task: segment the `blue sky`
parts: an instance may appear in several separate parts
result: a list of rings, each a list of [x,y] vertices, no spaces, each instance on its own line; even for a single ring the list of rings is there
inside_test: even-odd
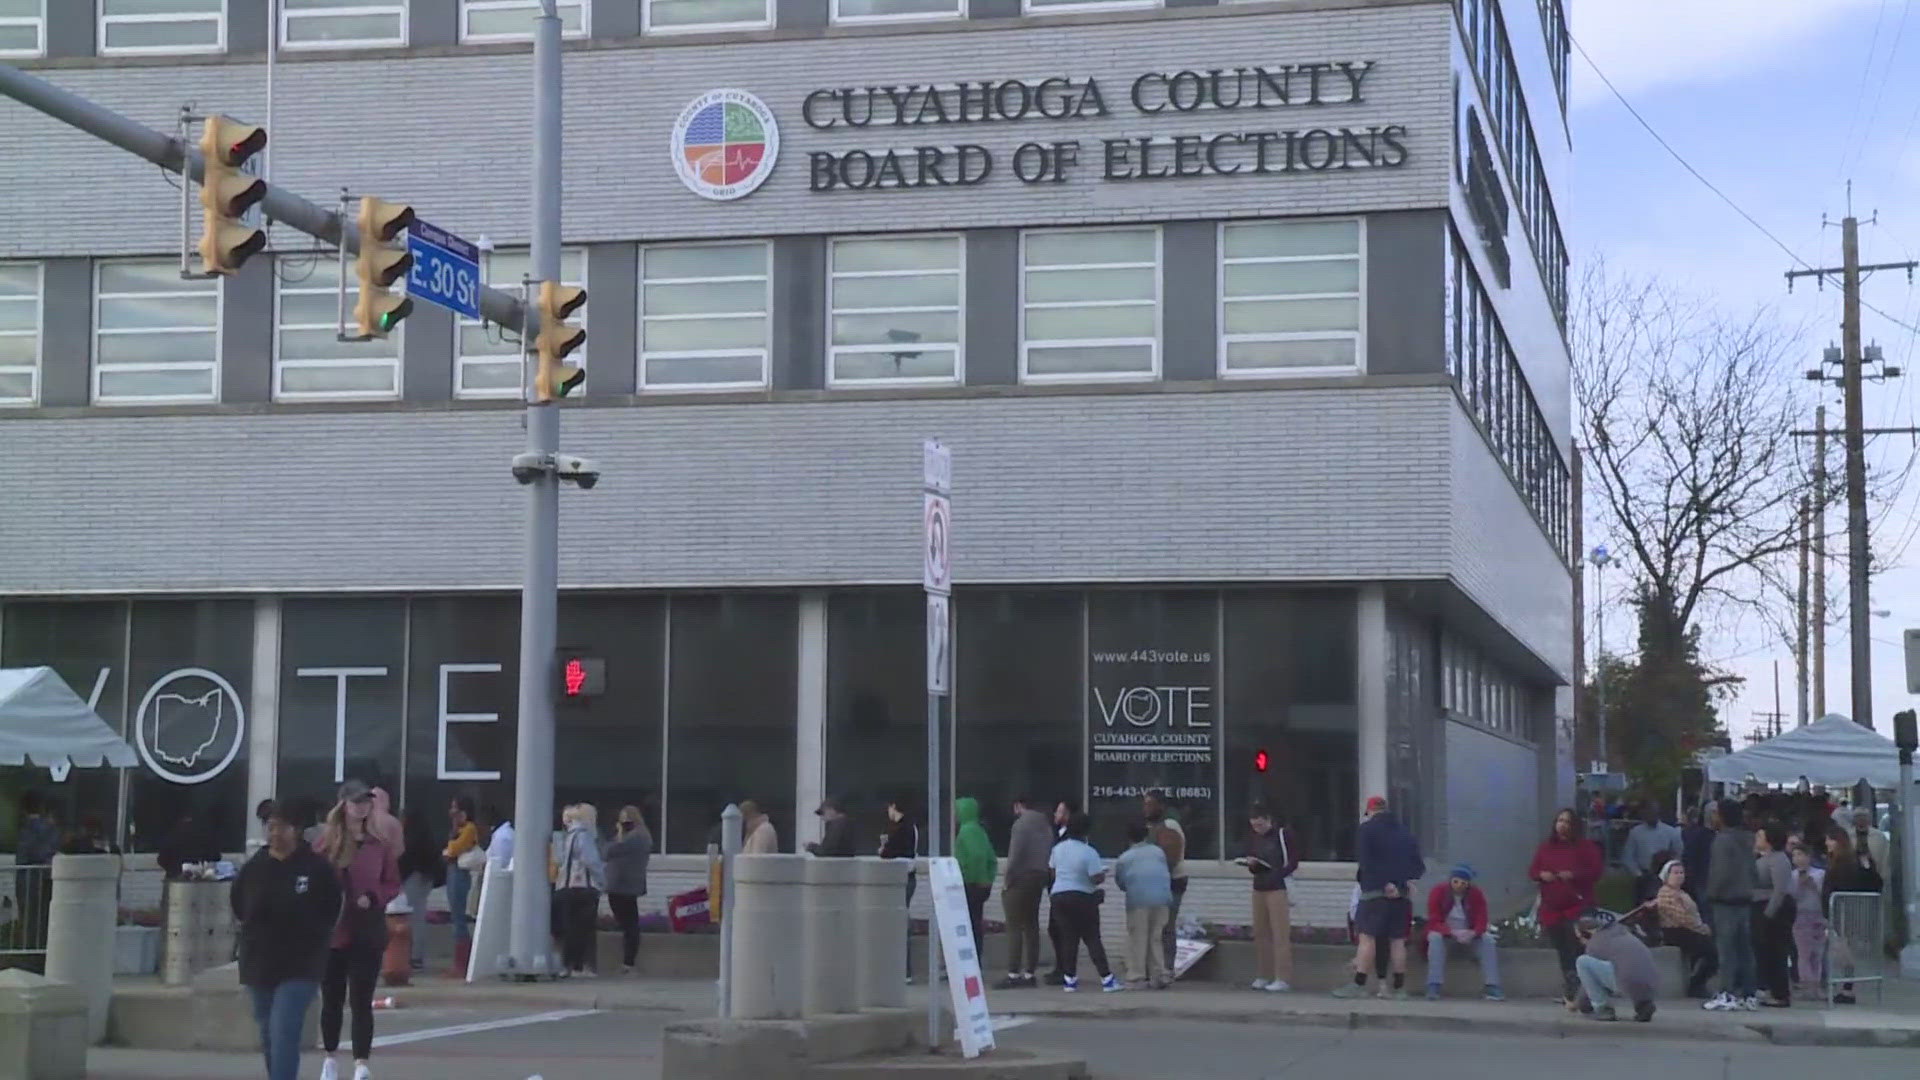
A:
[[[1848,178],[1862,226],[1863,262],[1920,259],[1920,0],[1568,0],[1574,35],[1628,100],[1681,155],[1797,254],[1817,266],[1838,265],[1839,231],[1820,224],[1845,216]],[[1809,368],[1829,339],[1838,342],[1838,292],[1803,282],[1788,296],[1782,276],[1793,260],[1668,156],[1576,54],[1573,60],[1574,176],[1559,200],[1576,261],[1602,256],[1619,272],[1660,275],[1739,311],[1770,302],[1784,326],[1803,327]],[[1905,691],[1900,632],[1920,621],[1920,470],[1885,512],[1878,552],[1899,562],[1874,582],[1873,607],[1892,613],[1873,622],[1876,727],[1889,734],[1891,712],[1916,705]],[[1773,704],[1772,664],[1780,663],[1783,708],[1794,722],[1793,655],[1756,620],[1729,620],[1707,641],[1707,658],[1750,682],[1722,714],[1738,741]],[[1914,376],[1866,388],[1868,425],[1907,426],[1920,422],[1916,335],[1868,311],[1863,335]],[[1920,325],[1920,293],[1903,275],[1884,274],[1868,284],[1865,300],[1909,325]],[[1848,643],[1842,602],[1828,640],[1828,710],[1848,713]],[[1870,448],[1869,461],[1889,470],[1902,468],[1916,449],[1912,440],[1887,438]],[[1615,598],[1607,628],[1610,649],[1631,648],[1630,614]],[[1837,558],[1829,567],[1830,587],[1844,599],[1845,562]],[[1838,423],[1838,392],[1829,392],[1831,422]],[[1828,529],[1844,530],[1844,514],[1837,507]],[[1863,224],[1877,210],[1879,225]]]

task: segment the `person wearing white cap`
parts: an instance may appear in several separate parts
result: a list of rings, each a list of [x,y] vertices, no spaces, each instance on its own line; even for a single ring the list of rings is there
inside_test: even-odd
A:
[[[1667,861],[1660,870],[1660,888],[1654,899],[1643,905],[1642,910],[1651,909],[1656,915],[1663,942],[1674,946],[1680,951],[1687,978],[1687,992],[1690,997],[1704,1000],[1710,997],[1707,987],[1718,969],[1718,955],[1709,929],[1702,918],[1696,902],[1687,890],[1687,872],[1682,862],[1676,859]]]

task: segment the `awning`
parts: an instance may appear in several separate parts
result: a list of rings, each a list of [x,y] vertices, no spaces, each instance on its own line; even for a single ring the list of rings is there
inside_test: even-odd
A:
[[[1737,752],[1709,760],[1705,765],[1708,780],[1735,784],[1751,779],[1770,784],[1794,785],[1800,779],[1834,788],[1844,788],[1866,778],[1875,788],[1896,788],[1899,776],[1898,749],[1893,741],[1843,716],[1833,714]]]
[[[122,739],[50,667],[0,669],[0,765],[34,765],[58,770],[67,765],[90,768],[105,765],[134,768],[139,762],[135,751]]]

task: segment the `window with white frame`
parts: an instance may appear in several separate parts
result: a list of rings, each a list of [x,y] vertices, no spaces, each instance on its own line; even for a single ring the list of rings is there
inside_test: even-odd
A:
[[[1023,234],[1022,313],[1021,359],[1023,380],[1031,382],[1151,378],[1157,374],[1160,289],[1160,235],[1157,227],[1142,227],[1031,231]]]
[[[94,335],[93,398],[99,404],[216,401],[221,287],[217,279],[182,280],[176,258],[102,261],[96,264]]]
[[[1362,368],[1362,224],[1356,219],[1311,221],[1260,221],[1223,223],[1220,229],[1221,273],[1220,304],[1220,373],[1222,377],[1351,372]]]
[[[1037,12],[1080,10],[1104,10],[1138,8],[1147,8],[1159,6],[1161,0],[1024,0],[1024,10],[1030,13]]]
[[[830,386],[916,383],[951,383],[959,379],[962,333],[963,247],[957,235],[837,238],[830,247]]]
[[[646,0],[644,7],[644,29],[650,33],[675,32],[695,32],[719,30],[763,28],[772,25],[772,0]]]
[[[44,0],[0,0],[0,56],[39,56],[45,52],[45,21]]]
[[[640,302],[639,385],[643,389],[712,390],[765,387],[769,379],[770,245],[760,241],[642,247],[640,255]]]
[[[99,0],[99,50],[103,55],[222,51],[225,47],[226,0]]]
[[[338,340],[341,329],[338,260],[322,257],[304,264],[283,260],[276,267],[279,273],[273,397],[278,401],[391,399],[399,396],[401,334],[405,326],[385,337],[363,342]],[[358,280],[349,280],[345,296],[349,333],[354,333],[350,315],[359,298]]]
[[[465,398],[512,398],[521,395],[523,388],[522,346],[518,327],[504,329],[478,320],[458,319],[455,382],[455,396]],[[517,295],[530,268],[530,255],[523,250],[488,253],[483,270],[487,285]],[[562,283],[586,288],[586,252],[581,249],[562,249],[560,273]],[[585,369],[591,340],[568,358],[568,362]],[[590,304],[575,316],[572,323],[585,328]]]
[[[0,262],[0,405],[31,405],[37,400],[42,298],[42,272],[40,264],[28,262]]]
[[[461,40],[467,42],[516,41],[532,40],[535,17],[540,14],[542,6],[539,0],[462,0]],[[555,8],[561,20],[562,37],[585,37],[588,33],[589,0],[559,0]]]
[[[281,0],[280,42],[286,48],[323,48],[402,45],[407,41],[407,6],[405,0]]]
[[[966,13],[966,0],[833,0],[832,21],[841,23],[910,21],[964,17]]]

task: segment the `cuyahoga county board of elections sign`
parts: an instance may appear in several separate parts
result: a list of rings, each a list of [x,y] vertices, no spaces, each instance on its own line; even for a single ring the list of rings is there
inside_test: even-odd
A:
[[[779,148],[778,126],[772,111],[759,97],[739,89],[714,89],[695,98],[680,112],[671,132],[671,152],[676,171],[685,186],[699,196],[716,201],[736,200],[751,194],[767,179],[776,165]]]

